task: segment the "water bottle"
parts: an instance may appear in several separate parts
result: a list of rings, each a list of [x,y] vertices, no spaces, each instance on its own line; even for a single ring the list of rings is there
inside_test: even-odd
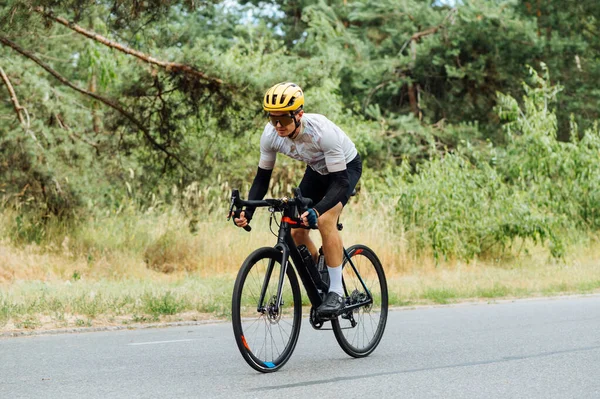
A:
[[[310,269],[315,267],[314,261],[310,252],[306,246],[304,245],[300,245],[299,247],[298,245],[298,250],[300,253],[302,257],[304,263],[306,267],[310,270]]]
[[[299,245],[298,248],[304,264],[311,277],[311,278],[319,292],[326,293],[328,289],[329,285],[329,277],[327,273],[327,280],[322,282],[322,276],[319,272],[316,265],[310,252],[305,245]],[[323,261],[324,265],[324,259]]]

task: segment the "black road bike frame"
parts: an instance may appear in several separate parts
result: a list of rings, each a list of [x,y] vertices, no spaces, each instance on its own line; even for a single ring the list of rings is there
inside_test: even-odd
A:
[[[239,190],[232,190],[231,205],[229,215],[239,215],[243,207],[268,207],[274,218],[275,212],[283,212],[277,236],[277,244],[273,247],[282,253],[281,270],[275,307],[272,311],[279,314],[279,308],[282,302],[282,292],[290,257],[291,258],[313,307],[317,308],[322,302],[323,298],[312,276],[308,266],[304,262],[302,257],[291,235],[291,230],[295,228],[310,228],[303,225],[298,215],[312,205],[312,200],[302,197],[298,187],[294,191],[294,198],[288,198],[256,200],[242,200],[239,196]],[[367,295],[367,299],[351,304],[346,304],[341,313],[347,313],[357,308],[369,305],[373,302],[372,295],[352,261],[350,254],[343,248],[344,256],[358,278]],[[271,260],[268,266],[257,307],[258,312],[265,313],[267,309],[265,302],[266,291],[276,262]],[[344,288],[345,298],[349,295],[344,282]],[[342,230],[342,225],[338,222],[338,229]],[[250,226],[245,226],[247,231],[251,230]]]

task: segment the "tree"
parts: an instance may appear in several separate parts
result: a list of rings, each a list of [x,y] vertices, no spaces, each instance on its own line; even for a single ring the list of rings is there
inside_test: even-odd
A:
[[[37,143],[39,151],[28,156],[42,160],[43,167],[36,169],[24,168],[26,177],[11,184],[9,196],[37,185],[37,171],[50,169],[49,158],[67,144],[59,137],[64,131],[72,138],[92,147],[97,155],[108,160],[118,152],[127,156],[132,166],[145,171],[143,184],[152,187],[163,175],[175,183],[201,178],[212,172],[208,152],[215,149],[216,126],[235,135],[239,130],[239,120],[230,116],[232,110],[239,115],[245,113],[242,106],[249,94],[254,95],[252,87],[237,87],[238,82],[225,82],[217,76],[216,63],[208,74],[200,70],[191,56],[187,60],[182,50],[183,25],[196,18],[207,27],[212,22],[202,14],[205,9],[215,9],[211,3],[152,2],[136,3],[127,9],[122,2],[93,2],[11,1],[2,8],[0,36],[3,58],[8,64],[5,82],[16,81],[17,91],[25,91],[23,84],[28,78],[27,107],[35,117],[35,130],[46,139]],[[38,202],[45,202],[45,194],[43,189],[31,192]],[[16,146],[15,137],[8,134],[4,137],[6,145]],[[62,160],[74,168],[84,167],[71,159]],[[49,97],[55,102],[51,108],[44,105],[42,99]],[[181,58],[183,62],[165,61],[173,54]],[[64,175],[50,177],[65,186]],[[22,126],[24,110],[18,109],[16,114]],[[171,32],[170,40],[165,40],[164,31]],[[131,44],[150,51],[146,52],[132,48]],[[24,64],[24,68],[11,67]],[[84,27],[80,21],[92,27]]]

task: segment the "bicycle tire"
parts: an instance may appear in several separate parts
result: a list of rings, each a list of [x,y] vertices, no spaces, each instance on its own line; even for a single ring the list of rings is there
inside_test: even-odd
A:
[[[386,326],[388,310],[388,298],[387,283],[382,265],[375,253],[365,245],[355,245],[346,250],[373,298],[373,304],[357,308],[332,320],[332,326],[336,340],[342,349],[349,355],[356,358],[365,357],[372,353],[380,342]],[[347,305],[354,300],[362,300],[366,295],[364,288],[346,256],[343,265],[343,280]],[[350,317],[356,321],[356,326],[352,326]]]
[[[282,253],[274,248],[259,248],[247,257],[240,269],[234,287],[232,298],[232,322],[235,339],[238,347],[244,359],[251,367],[260,372],[267,373],[276,371],[288,361],[296,345],[300,331],[302,312],[301,293],[297,278],[292,266],[288,264],[282,297],[283,304],[278,313],[272,313],[273,305],[276,301],[277,292],[281,270]],[[267,286],[263,309],[259,312],[258,304],[263,283],[267,274],[268,266],[271,261],[274,265]]]

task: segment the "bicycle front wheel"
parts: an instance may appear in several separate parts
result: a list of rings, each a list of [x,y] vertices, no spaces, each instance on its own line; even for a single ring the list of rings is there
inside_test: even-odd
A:
[[[277,300],[278,290],[282,269],[281,265],[282,253],[273,248],[260,248],[251,254],[244,262],[239,272],[235,283],[232,300],[232,324],[237,345],[243,357],[250,366],[261,372],[272,372],[277,370],[288,361],[296,345],[300,331],[302,306],[301,301],[301,294],[296,275],[289,263],[283,282],[281,306],[277,306]]]
[[[388,297],[387,284],[383,268],[376,254],[370,249],[363,245],[354,245],[348,249],[349,259],[345,257],[343,265],[343,282],[346,299],[346,307],[367,302],[364,306],[357,307],[342,314],[332,321],[332,326],[337,342],[346,353],[354,357],[365,357],[374,351],[382,338],[387,320],[388,308]]]

